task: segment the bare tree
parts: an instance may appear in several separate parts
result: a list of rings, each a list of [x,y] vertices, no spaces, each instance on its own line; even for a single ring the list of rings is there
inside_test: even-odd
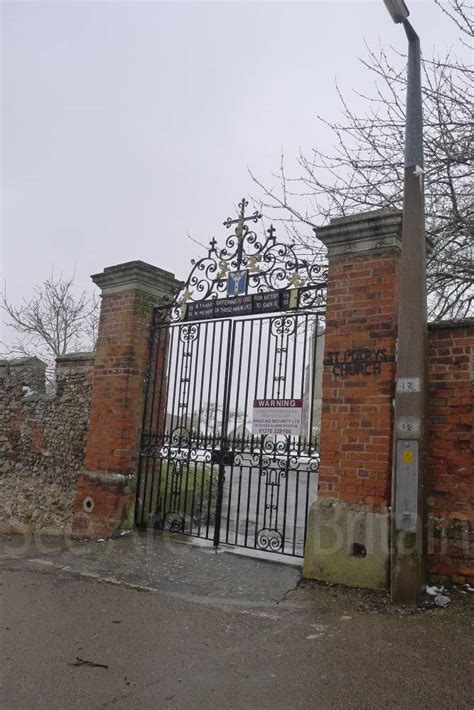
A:
[[[90,350],[94,348],[97,335],[99,308],[99,301],[95,295],[90,295],[83,291],[76,296],[74,286],[74,275],[68,279],[52,274],[46,281],[34,287],[32,298],[23,299],[20,305],[15,305],[8,300],[6,291],[1,295],[0,306],[6,316],[5,324],[14,332],[16,337],[10,344],[0,343],[4,355],[29,356],[35,355],[47,363],[50,375],[54,368],[55,358],[68,352],[80,350]]]
[[[388,52],[381,47],[376,51],[370,50],[362,63],[375,82],[372,93],[358,94],[366,101],[367,113],[360,117],[337,87],[344,119],[340,122],[329,122],[321,117],[317,118],[333,134],[334,146],[330,153],[314,147],[310,155],[299,153],[299,176],[288,176],[282,156],[275,187],[270,187],[252,175],[264,195],[255,198],[267,215],[283,222],[300,249],[314,259],[324,259],[324,249],[307,228],[323,224],[331,218],[383,207],[401,207],[403,195],[403,158],[406,78],[405,57],[391,48]],[[471,95],[474,71],[453,51],[443,57],[435,56],[423,61],[424,82],[423,91],[425,134],[424,140],[425,162],[426,230],[433,248],[427,264],[430,317],[435,319],[463,317],[472,313],[474,300],[473,221],[473,171],[472,158],[473,135]],[[450,0],[448,5],[435,0],[446,21],[453,22],[459,31],[459,49],[464,51],[473,35],[473,25],[467,0]]]

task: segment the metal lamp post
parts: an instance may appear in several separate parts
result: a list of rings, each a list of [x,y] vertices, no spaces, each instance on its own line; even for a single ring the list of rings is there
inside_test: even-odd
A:
[[[423,137],[420,40],[408,19],[409,11],[403,0],[383,0],[395,23],[403,23],[408,40],[408,50],[403,217],[400,275],[400,302],[398,336],[395,408],[393,481],[392,486],[391,593],[393,602],[417,602],[424,580],[425,515],[424,510],[424,475],[426,451],[426,404],[427,310],[426,287],[426,247],[424,223],[423,164]]]

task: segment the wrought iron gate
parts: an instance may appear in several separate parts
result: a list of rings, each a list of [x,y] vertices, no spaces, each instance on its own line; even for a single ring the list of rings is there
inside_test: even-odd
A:
[[[196,263],[185,286],[169,306],[156,310],[151,339],[151,350],[137,492],[136,523],[140,526],[150,526],[232,545],[296,556],[303,556],[309,504],[316,496],[319,461],[317,424],[314,413],[317,344],[324,297],[324,274],[319,267],[297,259],[292,246],[276,242],[273,226],[261,241],[245,222],[260,220],[258,212],[245,218],[246,200],[241,200],[239,219],[223,222],[226,227],[236,224],[235,231],[220,250],[212,240],[208,256]]]

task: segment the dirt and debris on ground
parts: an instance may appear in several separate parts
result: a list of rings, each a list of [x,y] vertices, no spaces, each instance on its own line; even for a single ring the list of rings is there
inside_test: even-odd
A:
[[[5,710],[89,708],[191,709],[338,708],[472,708],[474,595],[461,587],[442,591],[451,599],[448,608],[437,608],[428,593],[416,607],[392,606],[386,593],[355,590],[300,580],[300,568],[196,547],[167,538],[132,535],[108,542],[73,543],[51,539],[4,538],[1,556],[1,683],[0,708]]]

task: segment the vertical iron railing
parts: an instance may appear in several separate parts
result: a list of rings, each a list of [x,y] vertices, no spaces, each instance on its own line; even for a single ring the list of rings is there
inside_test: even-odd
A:
[[[318,316],[310,311],[246,318],[157,325],[153,327],[137,491],[136,524],[208,539],[216,546],[221,543],[295,556],[303,556],[309,504],[316,497],[319,456],[314,424],[315,362],[317,344]],[[254,399],[285,398],[305,400],[305,422],[300,436],[254,436],[251,431]]]

